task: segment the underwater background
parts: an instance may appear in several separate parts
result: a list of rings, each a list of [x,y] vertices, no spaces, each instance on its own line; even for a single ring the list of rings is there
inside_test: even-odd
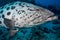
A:
[[[39,6],[43,7],[55,13],[55,15],[59,16],[58,17],[58,20],[47,22],[41,25],[38,25],[31,28],[18,28],[19,30],[14,36],[10,37],[9,37],[8,33],[9,29],[7,29],[4,27],[0,27],[0,40],[60,40],[60,0],[0,0],[0,7],[1,7],[9,3],[17,1],[22,1],[27,2],[38,5]]]

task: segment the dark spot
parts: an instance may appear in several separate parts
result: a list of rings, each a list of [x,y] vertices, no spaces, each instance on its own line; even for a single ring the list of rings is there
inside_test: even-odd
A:
[[[40,33],[39,32],[35,32],[36,35],[40,35]]]
[[[35,15],[38,16],[38,14]]]
[[[29,16],[32,17],[32,15]]]
[[[15,24],[18,25],[18,23]]]
[[[11,9],[9,8],[11,7],[7,7],[7,10]]]
[[[56,15],[52,15],[47,18],[53,17]]]
[[[27,8],[29,9],[26,10],[34,11],[34,9]]]
[[[6,36],[1,36],[4,38]]]
[[[39,9],[36,9],[36,11],[39,11]]]
[[[9,31],[11,29],[8,28],[7,30]]]
[[[12,12],[8,12],[7,15],[10,15],[11,13]]]
[[[0,10],[0,13],[3,13],[3,9],[1,12]]]
[[[16,38],[19,40],[21,38]]]
[[[0,20],[0,25],[2,23]]]
[[[42,16],[38,16],[37,18],[41,17]]]
[[[2,15],[2,19],[3,18],[6,16]]]
[[[22,3],[19,3],[19,7],[21,4]]]
[[[13,30],[18,30],[15,28],[13,28]]]
[[[19,5],[20,6],[24,7],[23,4],[22,6],[20,2]]]
[[[24,12],[26,11],[22,10],[20,11]]]
[[[21,16],[20,19],[22,18]]]
[[[24,15],[23,17],[25,17]]]
[[[15,20],[14,22],[16,22]]]
[[[30,18],[29,16],[28,18]]]
[[[11,6],[12,11],[14,8],[15,10],[15,6]]]
[[[17,8],[16,11],[18,11]]]
[[[32,19],[34,20],[30,20],[33,21],[37,18]]]
[[[20,25],[19,24],[19,26],[20,26]]]
[[[21,14],[20,10],[19,12],[18,10],[18,14]]]
[[[29,21],[28,23],[30,23]]]
[[[27,14],[26,15],[27,17]]]
[[[28,5],[25,6],[30,7]]]
[[[22,4],[25,5],[25,3]]]
[[[20,6],[25,7],[23,5]]]

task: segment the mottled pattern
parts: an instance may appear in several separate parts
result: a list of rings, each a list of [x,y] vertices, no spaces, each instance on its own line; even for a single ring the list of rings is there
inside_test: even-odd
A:
[[[41,24],[47,21],[49,21],[57,18],[54,14],[54,13],[49,11],[49,10],[43,8],[29,3],[21,2],[18,1],[16,2],[5,5],[2,9],[0,7],[1,10],[0,11],[1,15],[0,16],[2,16],[0,19],[3,23],[4,22],[3,24],[5,24],[6,28],[8,24],[5,23],[7,23],[7,20],[4,20],[4,18],[12,21],[10,22],[15,24],[11,25],[12,26],[22,27],[25,26],[27,27],[28,26],[39,24]],[[3,18],[3,19],[2,20],[2,18]],[[5,21],[6,21],[6,22],[5,22]]]

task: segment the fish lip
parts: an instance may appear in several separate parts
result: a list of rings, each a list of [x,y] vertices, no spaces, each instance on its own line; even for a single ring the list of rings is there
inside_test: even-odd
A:
[[[58,16],[54,15],[53,15],[49,17],[48,17],[46,21],[50,21],[58,19]]]

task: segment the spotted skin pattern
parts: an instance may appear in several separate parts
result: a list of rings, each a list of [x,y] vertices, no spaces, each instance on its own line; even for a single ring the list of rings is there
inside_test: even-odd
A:
[[[5,5],[3,8],[1,6],[0,11],[0,25],[2,26],[6,26],[4,27],[12,29],[9,31],[13,33],[19,30],[12,30],[15,26],[16,27],[20,27],[19,28],[26,26],[24,27],[29,27],[27,26],[32,27],[34,25],[42,24],[43,23],[47,21],[51,21],[52,20],[57,19],[57,16],[54,15],[54,13],[46,9],[32,4],[24,2],[20,2],[19,1]]]
[[[14,20],[15,25],[13,26],[18,26],[22,27],[26,25],[30,25],[37,24],[41,22],[45,21],[51,16],[55,17],[54,16],[54,14],[48,10],[38,6],[32,5],[34,4],[30,4],[23,2],[16,2],[11,5],[9,4],[4,6],[4,8],[0,10],[0,14],[1,12],[0,16],[2,16],[0,19],[0,20],[4,21],[5,20],[1,18],[5,18],[10,20]],[[53,20],[52,18],[51,20]],[[48,21],[49,21],[49,20],[48,19]],[[2,21],[2,23],[3,23],[3,22]]]

